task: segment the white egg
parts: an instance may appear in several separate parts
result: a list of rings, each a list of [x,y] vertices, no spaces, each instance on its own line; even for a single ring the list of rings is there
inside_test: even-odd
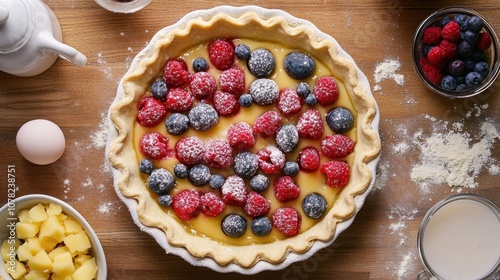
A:
[[[63,133],[59,126],[50,121],[42,119],[37,119],[25,123],[19,130],[16,136],[16,144],[18,149],[22,156],[32,163],[40,165],[44,165],[52,163],[58,160],[64,152],[65,148],[65,138]]]

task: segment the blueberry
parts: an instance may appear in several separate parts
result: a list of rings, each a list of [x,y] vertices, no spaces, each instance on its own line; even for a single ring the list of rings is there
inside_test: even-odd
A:
[[[285,57],[284,62],[284,68],[286,73],[291,77],[297,80],[302,80],[307,78],[311,76],[314,72],[316,68],[315,62],[312,57],[306,54],[299,52],[295,51],[290,53]]]
[[[139,168],[139,169],[142,173],[147,174],[151,174],[154,168],[153,163],[150,159],[143,159],[140,161]]]
[[[468,27],[471,31],[478,32],[482,30],[483,26],[483,22],[481,18],[477,16],[473,16],[469,18],[467,22]]]
[[[268,79],[262,78],[264,79],[257,79],[251,83],[249,88],[249,92],[252,98],[255,103],[262,106],[269,105],[273,104],[277,99],[279,95],[279,88],[275,81]]]
[[[455,59],[448,64],[448,71],[450,75],[454,75],[455,76],[459,75],[463,75],[465,71],[465,65],[464,61],[459,59]]]
[[[354,118],[351,112],[347,109],[343,107],[336,107],[327,114],[326,120],[328,125],[334,132],[339,133],[344,133],[348,131],[353,127],[354,123]]]
[[[463,33],[463,40],[467,42],[472,45],[474,45],[477,41],[479,38],[479,34],[475,32],[468,30],[464,32]]]
[[[473,50],[472,53],[472,59],[476,61],[477,62],[482,61],[486,61],[486,55],[483,51],[477,50]]]
[[[306,99],[309,94],[311,93],[311,89],[309,85],[305,82],[301,82],[297,84],[296,89],[297,93],[302,99]]]
[[[307,105],[312,107],[316,105],[318,101],[317,102],[317,98],[315,94],[313,93],[311,93],[306,97],[305,102]]]
[[[230,237],[235,238],[241,237],[246,231],[247,226],[247,222],[245,218],[240,215],[236,214],[230,214],[225,217],[224,218],[222,222],[222,230],[224,234]]]
[[[251,224],[251,229],[252,233],[256,235],[261,237],[269,235],[272,230],[272,224],[269,218],[265,216],[261,216],[254,219]]]
[[[207,62],[204,58],[199,57],[194,60],[192,64],[193,70],[196,72],[204,72],[208,70],[209,66]]]
[[[457,87],[460,84],[465,84],[465,75],[460,75],[462,76],[456,76],[454,77],[457,82]]]
[[[453,21],[454,21],[461,26],[465,24],[468,19],[469,18],[465,15],[461,14],[458,14],[453,17]]]
[[[148,178],[147,183],[148,186],[151,191],[157,194],[161,195],[169,193],[175,184],[175,180],[172,174],[167,170],[162,168],[158,168],[153,170]]]
[[[258,157],[254,154],[250,152],[244,152],[237,154],[234,159],[233,168],[236,174],[243,178],[250,178],[255,175],[258,169]]]
[[[450,91],[454,91],[456,89],[457,83],[454,77],[450,75],[444,75],[441,81],[441,87],[446,90]]]
[[[474,68],[474,72],[476,72],[478,73],[484,78],[488,75],[489,71],[489,67],[487,63],[485,62],[479,62],[475,64]]]
[[[279,149],[285,153],[288,153],[293,151],[297,148],[299,141],[299,135],[297,130],[295,126],[291,124],[286,124],[282,126],[281,126],[277,133],[275,141]]]
[[[268,50],[263,48],[259,48],[251,52],[250,57],[247,62],[249,71],[258,78],[263,78],[268,77],[274,72],[276,63],[273,54]]]
[[[445,16],[441,19],[440,23],[440,27],[442,28],[451,21],[450,17],[449,16]]]
[[[253,101],[251,94],[245,93],[241,95],[239,99],[239,102],[242,107],[247,107],[247,108],[251,106]]]
[[[224,177],[222,175],[218,174],[212,174],[209,180],[209,185],[211,188],[216,190],[221,189],[225,181]]]
[[[152,96],[156,99],[160,100],[164,100],[166,98],[167,92],[167,87],[166,82],[160,79],[158,80],[157,80],[152,84],[151,89]]]
[[[302,208],[307,216],[314,219],[318,219],[323,216],[327,208],[327,203],[324,197],[318,193],[310,193],[303,199],[302,204]]]
[[[457,55],[462,58],[469,57],[472,55],[473,48],[472,47],[468,42],[464,40],[465,41],[461,41],[457,47]]]
[[[462,91],[467,89],[469,87],[465,84],[461,83],[462,84],[458,84],[455,90],[458,91]]]
[[[196,130],[201,131],[205,131],[209,129],[215,125],[218,121],[218,115],[216,110],[211,106],[205,103],[199,103],[191,109],[188,115],[190,125]]]
[[[179,178],[182,179],[183,179],[187,178],[189,174],[189,170],[187,166],[185,164],[179,163],[174,166],[174,175]]]
[[[474,70],[474,67],[476,63],[474,60],[475,59],[469,58],[465,58],[464,60],[465,68],[465,72],[470,72]]]
[[[466,81],[466,85],[469,86],[476,86],[480,85],[483,80],[483,78],[479,73],[475,72],[471,72],[467,74],[465,79]]]
[[[168,132],[172,135],[180,135],[187,131],[187,130],[189,126],[189,118],[185,115],[181,113],[176,112],[172,114],[166,119],[165,123],[165,127]]]
[[[191,183],[196,186],[202,186],[206,185],[209,181],[211,177],[210,169],[207,166],[199,164],[201,165],[196,165],[192,167],[189,171],[189,173],[188,178]]]
[[[297,162],[287,161],[289,162],[286,162],[283,168],[283,171],[285,175],[293,177],[297,175],[299,172],[299,166]]]
[[[160,205],[160,206],[165,207],[169,207],[171,205],[172,201],[172,197],[170,195],[166,194],[158,197],[158,201]]]
[[[252,178],[249,183],[249,184],[252,189],[253,190],[257,192],[262,192],[268,188],[269,186],[269,180],[266,176],[262,174],[258,174],[253,177]]]
[[[246,61],[250,58],[251,51],[249,47],[250,46],[248,46],[244,44],[240,44],[236,46],[235,50],[235,54],[238,59]]]

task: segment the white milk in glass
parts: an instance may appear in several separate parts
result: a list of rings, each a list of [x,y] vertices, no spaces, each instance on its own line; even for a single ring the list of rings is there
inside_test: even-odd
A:
[[[500,258],[500,222],[499,218],[492,209],[480,202],[468,199],[458,199],[450,202],[441,207],[430,217],[427,225],[422,233],[421,245],[422,255],[430,269],[435,275],[445,279],[479,279],[489,274],[498,263]]]

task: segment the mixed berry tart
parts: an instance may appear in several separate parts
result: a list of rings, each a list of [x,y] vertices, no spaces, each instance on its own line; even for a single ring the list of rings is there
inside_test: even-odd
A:
[[[108,159],[117,172],[116,187],[121,194],[138,201],[137,216],[142,224],[163,230],[170,245],[185,248],[193,257],[213,259],[219,265],[235,264],[248,269],[261,260],[273,264],[282,262],[290,252],[303,253],[310,249],[314,242],[332,240],[338,223],[351,217],[357,210],[354,198],[367,190],[374,174],[366,165],[379,155],[380,147],[378,132],[370,127],[376,112],[376,105],[369,91],[359,81],[355,64],[338,53],[337,44],[331,40],[316,37],[315,31],[306,26],[290,24],[282,17],[263,18],[255,13],[247,12],[235,17],[220,12],[208,19],[196,18],[155,37],[149,47],[144,50],[121,82],[122,95],[110,108],[110,117],[119,134],[108,147]]]

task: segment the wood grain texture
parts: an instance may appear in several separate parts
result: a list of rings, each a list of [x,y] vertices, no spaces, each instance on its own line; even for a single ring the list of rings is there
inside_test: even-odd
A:
[[[470,7],[485,15],[496,27],[500,29],[500,9],[496,0],[484,1],[413,1],[409,0],[319,1],[288,0],[271,1],[182,1],[154,0],[148,7],[134,14],[114,14],[105,10],[90,0],[45,0],[59,18],[65,42],[87,55],[89,64],[80,68],[60,59],[46,72],[36,77],[22,78],[0,73],[0,200],[3,205],[6,201],[7,165],[15,165],[18,191],[17,196],[32,193],[44,193],[63,199],[72,205],[86,217],[99,236],[107,255],[109,279],[201,279],[251,279],[255,277],[216,273],[206,268],[194,267],[177,256],[165,254],[156,241],[134,224],[127,209],[115,193],[111,176],[105,165],[104,147],[95,139],[104,135],[103,119],[116,93],[117,85],[134,57],[158,30],[177,21],[188,12],[226,4],[239,6],[248,4],[285,10],[295,16],[309,20],[321,30],[333,36],[352,57],[374,86],[374,72],[376,65],[389,58],[402,62],[398,73],[405,76],[405,85],[399,85],[389,79],[378,83],[381,89],[373,92],[381,113],[380,130],[383,146],[379,176],[382,188],[372,192],[354,222],[331,246],[319,252],[307,261],[296,263],[281,271],[263,272],[257,276],[261,279],[408,279],[414,279],[422,268],[416,247],[417,231],[422,218],[430,207],[439,200],[455,192],[446,184],[432,185],[430,192],[424,192],[409,178],[412,167],[419,162],[419,152],[414,149],[404,155],[395,152],[394,147],[404,139],[411,139],[411,133],[419,130],[428,131],[439,121],[460,122],[464,124],[464,130],[476,128],[486,119],[496,120],[500,104],[498,95],[500,81],[496,82],[488,94],[467,100],[450,100],[434,95],[423,86],[414,72],[411,57],[411,44],[416,27],[427,15],[440,8],[453,5],[462,5]],[[65,133],[67,144],[66,152],[60,160],[48,166],[36,166],[24,160],[15,147],[16,132],[23,123],[36,118],[46,118],[59,124]],[[479,187],[465,191],[483,194],[500,204],[499,176],[483,171],[476,180]],[[466,117],[473,107],[485,105],[478,116]],[[496,159],[500,158],[500,146],[495,142],[491,156]],[[438,120],[430,121],[426,115]]]

